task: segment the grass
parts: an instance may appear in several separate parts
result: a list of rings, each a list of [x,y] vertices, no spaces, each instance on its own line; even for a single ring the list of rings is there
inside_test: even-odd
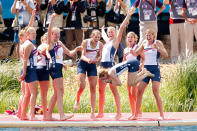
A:
[[[164,112],[186,111],[184,112],[191,111],[197,111],[197,89],[196,91],[197,85],[197,67],[196,65],[197,61],[197,57],[195,56],[185,61],[183,61],[175,65],[169,65],[165,64],[161,66],[162,72],[162,78],[160,92],[163,102]],[[21,65],[17,62],[11,62],[9,63],[5,63],[0,65],[0,113],[2,113],[11,106],[18,108],[18,103],[21,92],[20,91],[20,84],[17,80],[20,71]],[[73,107],[75,100],[78,87],[76,71],[76,67],[68,67],[68,70],[63,72],[64,76],[64,112],[85,113],[89,113],[91,109],[90,108],[90,97],[88,83],[81,97],[80,103],[80,107],[78,111],[75,111]],[[152,94],[151,83],[147,88],[143,97],[142,110],[144,112],[156,112],[158,111],[153,93]],[[123,83],[122,87],[118,87],[121,99],[121,106],[122,112],[131,112],[129,103],[129,99],[126,84],[127,75],[125,74],[121,76],[121,80]],[[107,86],[106,91],[106,99],[104,108],[104,112],[116,112],[116,107],[113,96],[109,88]],[[48,102],[53,94],[53,89],[54,88],[50,87],[48,95]],[[98,88],[97,90],[96,109],[95,111],[98,112]],[[41,97],[39,93],[37,100],[37,104],[41,104]],[[55,107],[54,112],[58,112],[57,107]]]

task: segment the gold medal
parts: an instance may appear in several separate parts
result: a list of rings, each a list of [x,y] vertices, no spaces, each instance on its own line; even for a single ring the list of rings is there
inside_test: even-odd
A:
[[[56,55],[56,59],[59,59],[59,57],[60,56]]]

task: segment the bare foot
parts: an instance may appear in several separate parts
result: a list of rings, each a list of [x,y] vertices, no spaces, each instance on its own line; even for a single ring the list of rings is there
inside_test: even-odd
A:
[[[115,117],[115,120],[119,120],[121,118],[121,114],[117,114]]]
[[[148,71],[147,70],[146,75],[150,77],[154,77],[155,75]]]
[[[140,113],[139,112],[138,117],[142,117],[142,113]]]
[[[66,116],[65,114],[61,119],[60,117],[60,121],[64,121],[69,119],[73,117],[75,115],[73,114],[69,115]]]
[[[98,118],[102,118],[104,116],[103,113],[97,113],[99,114],[95,117]]]
[[[28,120],[30,119],[26,116],[22,117],[20,117],[20,120]]]
[[[164,120],[164,118],[165,117],[162,116],[158,117],[158,120]]]
[[[43,117],[43,121],[60,121],[58,119],[51,117],[49,117],[45,119]]]
[[[31,121],[37,121],[39,120],[35,117],[31,117],[31,115],[29,119]]]
[[[77,111],[79,107],[79,102],[76,101],[74,105],[74,109]]]
[[[138,118],[138,116],[133,115],[133,116],[128,118],[128,120],[137,120]]]
[[[48,120],[46,116],[44,118],[44,115],[42,121],[47,121]]]
[[[18,112],[16,116],[18,116],[16,117],[20,119],[21,118],[21,114],[19,113]]]
[[[145,74],[147,71],[146,67],[145,69],[144,67],[141,72],[143,74]]]
[[[128,119],[129,120],[135,115],[131,115]]]
[[[90,118],[95,121],[97,121],[97,117],[96,119],[94,112],[93,114],[92,112]]]

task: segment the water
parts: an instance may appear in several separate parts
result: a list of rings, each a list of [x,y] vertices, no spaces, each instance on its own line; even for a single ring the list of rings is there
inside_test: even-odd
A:
[[[0,131],[197,131],[197,126],[179,126],[163,127],[155,127],[151,126],[139,127],[129,126],[131,127],[64,127],[48,128],[35,128],[37,127],[31,128],[0,128]]]

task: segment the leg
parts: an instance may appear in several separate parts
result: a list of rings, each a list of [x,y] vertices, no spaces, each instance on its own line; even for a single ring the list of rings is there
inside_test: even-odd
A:
[[[97,117],[98,118],[102,118],[103,116],[103,111],[105,100],[105,91],[106,83],[105,83],[100,79],[98,79],[99,87],[99,111]]]
[[[94,113],[95,113],[96,98],[96,90],[97,80],[97,76],[89,76],[88,78],[90,90],[90,94],[91,106],[91,119],[93,120],[97,120]]]
[[[178,29],[178,25],[176,24],[170,24],[170,32],[171,46],[171,61],[172,63],[176,63],[178,59],[179,54],[178,39],[178,34],[179,36]]]
[[[47,119],[48,120],[53,120],[52,117],[53,110],[57,101],[57,91],[55,87],[55,83],[53,79],[53,85],[54,93],[50,101],[48,110]]]
[[[129,120],[134,120],[138,119],[138,116],[140,112],[142,101],[142,97],[146,87],[147,87],[147,83],[146,83],[143,81],[142,80],[139,84],[138,88],[137,97],[136,104],[136,108],[135,113],[133,117],[129,118]]]
[[[57,103],[58,111],[60,116],[60,120],[65,120],[69,119],[73,117],[73,115],[67,116],[64,115],[63,104],[63,99],[64,91],[63,82],[63,78],[62,77],[60,78],[54,79],[54,85],[57,91],[57,95],[58,93],[57,98]]]
[[[35,82],[28,83],[28,84],[30,91],[31,95],[30,100],[30,120],[36,120],[35,117],[34,111],[35,113],[35,107],[36,101],[38,90],[37,91],[38,87],[38,81],[33,81]]]
[[[22,107],[21,111],[22,109],[21,114],[21,118],[19,119],[24,120],[28,119],[26,115],[26,111],[29,104],[30,98],[31,94],[30,96],[30,91],[27,83],[25,83],[25,93],[22,103],[23,103],[21,109]]]
[[[25,94],[25,82],[23,81],[22,80],[21,85],[22,95],[20,97],[18,109],[17,117],[20,119],[21,117],[22,109],[23,101]]]
[[[121,108],[120,97],[116,86],[114,86],[111,84],[110,83],[110,88],[114,96],[115,101],[117,109],[117,115],[115,117],[116,120],[119,120],[121,117]]]
[[[163,108],[162,102],[161,98],[159,94],[160,82],[156,81],[153,81],[152,84],[152,90],[155,97],[158,109],[160,113],[160,117],[162,117],[159,119],[164,119]]]
[[[145,40],[145,33],[147,29],[145,25],[146,24],[142,22],[141,21],[139,26],[140,28],[140,39],[138,44],[141,45],[144,40]]]
[[[193,25],[189,24],[191,23],[185,22],[184,28],[185,30],[185,36],[186,40],[185,38],[186,46],[186,57],[190,57],[193,53]]]
[[[178,37],[179,39],[181,50],[181,54],[180,54],[184,60],[186,56],[185,57],[186,53],[186,47],[185,38],[184,31],[185,31],[183,27],[184,27],[184,23],[182,23],[178,25],[179,33],[178,31],[179,35]]]
[[[129,79],[128,84],[130,86],[134,86],[139,82],[141,81],[148,76],[153,77],[154,77],[154,74],[151,73],[145,69],[142,70],[142,71],[138,73],[139,72],[128,72],[128,81]]]
[[[86,76],[86,75],[81,73],[79,75],[78,73],[79,87],[79,88],[77,92],[77,96],[74,107],[75,110],[78,110],[79,106],[79,103],[81,95],[82,94],[84,90],[86,85],[86,80],[85,82]]]
[[[41,81],[39,82],[40,84],[41,97],[41,101],[43,113],[43,120],[47,120],[47,95],[49,87],[49,81]]]

